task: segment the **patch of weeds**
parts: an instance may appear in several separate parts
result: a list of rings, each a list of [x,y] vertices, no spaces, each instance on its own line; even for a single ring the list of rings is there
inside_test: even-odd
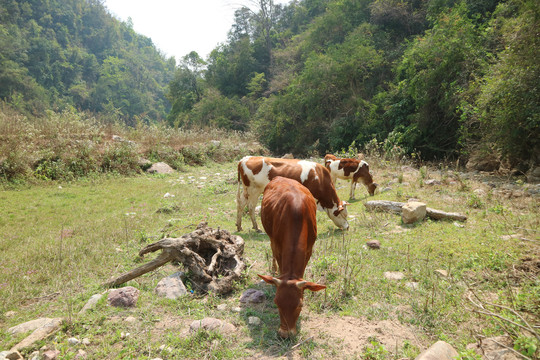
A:
[[[506,212],[504,207],[500,204],[498,204],[493,207],[489,208],[489,211],[493,213],[501,215]]]
[[[456,356],[456,360],[482,360],[482,356],[479,354],[473,349],[467,349],[467,350],[459,352],[457,358]]]
[[[400,173],[398,176],[398,183],[401,184],[403,183],[404,176],[403,173]]]
[[[400,353],[403,357],[411,359],[414,359],[420,352],[417,346],[416,346],[412,344],[407,340],[406,339],[403,343],[401,350],[400,348]]]
[[[472,193],[469,197],[467,203],[469,207],[479,209],[484,207],[484,205],[481,198],[476,194]]]
[[[384,345],[379,342],[375,339],[371,339],[370,341],[370,345],[367,345],[364,349],[363,356],[362,354],[362,359],[367,360],[384,360],[389,353],[388,350],[385,349]]]
[[[220,334],[216,332],[200,330],[189,336],[185,337],[181,337],[175,334],[169,334],[167,338],[167,345],[171,348],[170,352],[171,358],[187,358],[191,359],[202,358],[208,358],[210,356],[215,359],[235,359],[241,357],[241,349],[235,349],[232,340],[224,337]]]
[[[536,338],[523,335],[520,335],[514,342],[514,349],[520,352],[520,353],[529,357],[533,357],[536,353],[539,347],[539,342]]]

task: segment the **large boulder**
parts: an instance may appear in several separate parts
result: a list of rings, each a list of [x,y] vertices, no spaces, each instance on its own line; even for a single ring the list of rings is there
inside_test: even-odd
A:
[[[402,220],[404,224],[412,224],[425,218],[427,212],[427,208],[426,204],[416,201],[412,201],[402,206]]]
[[[455,359],[458,355],[457,351],[449,344],[443,341],[438,341],[429,348],[416,357],[415,360],[451,360]]]
[[[491,172],[499,170],[501,166],[501,162],[499,158],[496,153],[492,152],[477,151],[472,154],[468,161],[466,165],[467,170],[471,171],[473,170]]]
[[[178,272],[159,281],[154,291],[160,296],[175,300],[179,298],[188,294],[187,290],[181,278],[183,276],[183,272]]]
[[[154,163],[147,171],[148,173],[167,174],[173,173],[174,169],[167,164],[163,162],[157,162],[159,163]]]

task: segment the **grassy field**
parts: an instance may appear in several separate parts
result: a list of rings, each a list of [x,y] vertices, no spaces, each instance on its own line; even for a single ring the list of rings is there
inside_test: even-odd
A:
[[[540,324],[539,235],[539,196],[529,194],[538,188],[515,181],[459,174],[443,169],[415,169],[377,159],[368,159],[379,189],[375,197],[368,199],[366,190],[359,187],[349,209],[351,229],[346,232],[339,231],[323,212],[317,215],[319,237],[305,275],[306,280],[327,284],[326,291],[306,294],[305,305],[300,321],[300,333],[296,339],[282,340],[275,334],[280,320],[273,300],[274,288],[260,283],[257,274],[269,274],[271,253],[267,236],[246,230],[238,233],[246,242],[245,257],[249,270],[230,296],[190,296],[178,301],[157,298],[153,291],[158,281],[179,269],[170,264],[129,282],[142,292],[136,308],[128,310],[109,307],[103,298],[95,310],[81,315],[77,314],[92,294],[105,291],[99,284],[139,265],[138,250],[164,236],[178,236],[193,231],[199,222],[206,220],[211,227],[235,231],[236,203],[236,162],[183,168],[183,172],[165,176],[142,176],[128,177],[100,176],[68,183],[55,182],[0,191],[0,350],[7,350],[25,337],[8,334],[8,327],[40,317],[65,317],[62,331],[24,351],[26,355],[43,346],[60,350],[62,359],[73,359],[77,349],[83,347],[90,359],[201,359],[271,358],[282,356],[297,358],[384,359],[412,358],[438,339],[451,343],[466,357],[465,346],[483,337],[509,333],[524,354],[535,345],[535,338],[506,320],[473,312],[474,303],[484,304],[485,310],[517,323]],[[385,213],[365,212],[364,201],[373,199],[405,201],[415,197],[432,208],[465,214],[470,218],[464,223],[428,220],[412,225],[403,225],[399,216]],[[191,321],[210,316],[226,320],[238,328],[233,334],[187,333]],[[249,287],[266,291],[267,301],[261,305],[245,307],[239,313],[230,309],[240,306],[239,297]],[[90,345],[70,347],[66,341],[69,337],[88,338]],[[388,280],[382,275],[388,271],[400,271],[406,276],[402,281]],[[342,181],[337,185],[341,199],[348,200],[349,184]],[[364,245],[369,240],[380,240],[381,250],[371,250]],[[259,326],[248,325],[247,318],[255,315],[263,321]],[[428,178],[441,180],[440,185],[424,185]],[[250,229],[249,217],[244,216],[244,229]],[[445,270],[449,276],[440,276],[435,270]],[[217,310],[219,304],[226,304],[226,310]],[[166,192],[176,196],[165,199]]]

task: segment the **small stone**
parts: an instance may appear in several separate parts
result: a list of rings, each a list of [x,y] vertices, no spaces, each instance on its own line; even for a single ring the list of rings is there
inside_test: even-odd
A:
[[[247,289],[242,295],[240,299],[241,304],[242,303],[260,303],[264,302],[266,299],[265,293],[260,290],[252,289]]]
[[[53,321],[55,319],[47,318],[41,318],[33,320],[18,325],[10,328],[8,330],[9,333],[14,334],[18,334],[27,332],[32,331],[45,326]]]
[[[17,314],[15,311],[7,311],[4,315],[6,316],[4,317],[10,318],[8,317],[12,317]]]
[[[222,333],[227,333],[232,332],[236,330],[235,326],[231,324],[215,318],[205,318],[201,320],[196,320],[191,323],[190,328],[190,332],[195,332],[199,330],[216,331]]]
[[[88,346],[90,345],[90,340],[87,338],[83,338],[82,343],[83,345]]]
[[[417,282],[408,282],[404,284],[406,285],[405,286],[410,289],[413,290],[418,290],[419,288],[419,283]]]
[[[438,269],[439,270],[435,270],[435,273],[440,276],[443,277],[448,277],[448,272],[446,270]]]
[[[232,312],[239,313],[243,310],[242,309],[241,307],[234,307],[230,310],[232,310]]]
[[[80,348],[77,352],[77,353],[74,358],[75,359],[85,359],[87,358],[87,354],[86,351],[85,351],[81,349]]]
[[[366,244],[369,248],[374,249],[380,249],[381,245],[379,241],[377,240],[370,240],[366,242]]]
[[[121,288],[110,291],[108,297],[108,301],[111,306],[120,307],[134,307],[138,299],[140,292],[139,290],[131,286]]]
[[[453,222],[453,225],[460,228],[464,228],[466,226],[457,222]]]
[[[123,333],[125,332],[121,332],[121,339],[125,339],[129,337],[130,335],[130,333],[129,332]]]
[[[423,184],[431,186],[436,185],[441,185],[441,181],[434,179],[430,179],[423,182],[425,183]]]
[[[175,197],[175,195],[171,194],[168,192],[162,197],[167,198]]]
[[[251,325],[257,326],[261,324],[261,322],[262,322],[260,318],[254,316],[250,316],[248,319],[248,324]]]
[[[225,304],[221,304],[217,306],[217,310],[220,311],[225,311],[227,309],[227,305]]]
[[[48,350],[44,352],[42,358],[44,360],[51,360],[58,359],[56,358],[60,355],[60,351],[58,350]]]
[[[39,351],[35,351],[30,354],[28,359],[31,360],[40,360],[40,353]],[[0,358],[1,360],[1,355]]]
[[[486,194],[486,193],[483,189],[477,188],[479,189],[476,189],[472,192],[478,196],[485,196]]]
[[[405,275],[403,273],[395,271],[387,271],[389,272],[384,272],[384,277],[389,280],[400,280],[404,279]]]
[[[67,340],[69,345],[71,346],[75,346],[80,344],[81,342],[77,338],[73,337],[72,338],[68,338],[68,340]]]
[[[129,316],[123,320],[128,323],[132,323],[138,321],[136,320],[138,319],[133,316]]]

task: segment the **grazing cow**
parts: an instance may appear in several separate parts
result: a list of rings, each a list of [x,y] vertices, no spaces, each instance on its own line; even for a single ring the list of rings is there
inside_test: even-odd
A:
[[[328,153],[325,157],[325,166],[331,173],[332,182],[335,184],[337,178],[346,180],[350,179],[351,181],[350,199],[354,199],[354,194],[356,185],[359,180],[365,185],[370,195],[373,196],[377,185],[373,180],[372,176],[369,171],[369,166],[366,161],[349,158],[344,158],[340,159]]]
[[[276,293],[274,301],[278,308],[280,319],[280,326],[278,333],[281,337],[286,338],[297,333],[296,324],[303,305],[303,296],[304,290],[318,291],[326,288],[326,286],[303,280],[304,271],[312,253],[312,248],[317,237],[316,214],[316,202],[309,190],[298,182],[294,180],[278,176],[273,179],[266,187],[264,191],[261,209],[261,218],[264,229],[270,238],[273,257],[273,268],[275,273],[277,261],[279,277],[259,275],[265,282],[276,286]]]
[[[295,180],[306,186],[316,199],[319,210],[324,210],[335,224],[342,229],[348,229],[349,225],[347,221],[348,214],[346,207],[348,203],[339,199],[331,179],[330,172],[323,166],[314,162],[302,160],[246,156],[238,164],[237,219],[236,223],[238,231],[241,231],[242,213],[247,203],[249,214],[253,225],[253,229],[258,230],[254,212],[259,196],[270,181],[277,176],[281,176]]]

